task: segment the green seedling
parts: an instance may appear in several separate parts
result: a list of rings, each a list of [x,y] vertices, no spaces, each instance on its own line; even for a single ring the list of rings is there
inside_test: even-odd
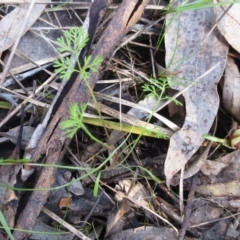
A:
[[[81,78],[85,83],[89,90],[94,100],[95,99],[91,88],[88,83],[89,77],[89,72],[97,72],[98,67],[100,66],[103,60],[99,55],[94,58],[92,56],[88,56],[84,58],[83,64],[81,64],[78,56],[80,52],[86,45],[89,39],[87,33],[83,28],[74,27],[69,30],[65,32],[63,36],[57,39],[57,44],[59,45],[58,50],[60,53],[69,52],[73,55],[70,57],[62,57],[54,62],[54,66],[56,70],[56,72],[60,74],[60,78],[65,80],[69,80],[72,74],[76,72],[80,74]],[[74,103],[70,106],[69,113],[69,119],[61,123],[61,127],[69,138],[72,138],[79,129],[82,129],[90,138],[106,147],[110,147],[93,136],[88,130],[83,123],[83,115],[86,109],[87,105],[83,104],[79,105]]]
[[[57,48],[60,53],[69,52],[74,56],[68,57],[62,57],[54,62],[55,71],[60,74],[60,78],[65,80],[69,80],[74,71],[75,72],[80,73],[82,79],[86,82],[89,78],[89,71],[97,72],[97,69],[101,64],[103,60],[99,55],[94,58],[93,59],[91,55],[84,58],[84,62],[82,66],[78,58],[79,52],[85,47],[89,39],[87,34],[85,30],[81,26],[81,28],[77,27],[73,27],[65,32],[63,36],[57,39],[57,44],[60,46]],[[76,61],[76,64],[73,62]]]
[[[91,134],[91,133],[84,124],[83,121],[83,115],[86,109],[87,105],[88,104],[83,104],[79,105],[76,103],[75,103],[70,106],[69,113],[70,116],[69,119],[60,123],[60,127],[64,130],[66,135],[70,138],[72,138],[79,129],[82,129],[91,139],[107,148],[109,148],[110,147],[106,144],[102,142]]]
[[[99,171],[94,185],[93,196],[96,197],[100,194],[97,193],[99,193],[99,189],[100,185],[101,173],[103,172]]]
[[[177,105],[183,105],[178,100],[169,96],[165,95],[167,89],[169,88],[168,79],[164,77],[158,77],[157,79],[151,78],[150,78],[148,83],[145,83],[142,87],[143,93],[145,93],[150,96],[156,97],[158,99],[159,103],[160,101],[169,100],[173,102]]]

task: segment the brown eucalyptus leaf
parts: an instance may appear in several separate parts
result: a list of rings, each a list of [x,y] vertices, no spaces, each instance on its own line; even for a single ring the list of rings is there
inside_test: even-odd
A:
[[[165,174],[169,185],[172,178],[178,171],[184,167],[187,162],[198,149],[204,140],[202,134],[208,133],[216,116],[219,104],[219,98],[217,92],[217,84],[224,71],[228,50],[228,45],[216,28],[210,33],[215,22],[213,9],[209,8],[201,9],[182,12],[175,16],[171,14],[167,15],[166,20],[167,31],[165,36],[166,56],[166,66],[169,71],[179,72],[178,77],[174,76],[169,80],[170,85],[177,90],[182,90],[191,83],[194,84],[183,93],[186,104],[186,117],[182,129],[174,134],[170,140],[170,145],[165,164]],[[198,81],[192,82],[215,66],[217,66]],[[177,5],[181,4],[181,1],[177,0]],[[174,80],[174,84],[170,81]]]
[[[228,57],[227,63],[226,65],[224,82],[223,87],[223,104],[225,108],[236,120],[240,121],[240,107],[239,102],[240,82],[240,74],[238,68],[232,57]]]
[[[240,4],[233,4],[232,6],[228,5],[224,5],[218,6],[215,7],[215,12],[218,20],[222,17],[222,18],[217,24],[217,26],[222,35],[223,35],[230,45],[240,53],[240,40],[239,42],[240,36]],[[214,3],[222,3],[227,2],[227,0],[213,0]]]

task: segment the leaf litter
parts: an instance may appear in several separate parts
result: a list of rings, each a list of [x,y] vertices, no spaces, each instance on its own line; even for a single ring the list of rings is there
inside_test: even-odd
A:
[[[216,68],[205,77],[201,79],[183,94],[186,104],[186,115],[184,123],[180,131],[176,132],[171,138],[165,165],[165,174],[169,185],[173,176],[184,167],[187,162],[200,147],[204,140],[202,135],[209,132],[215,118],[219,105],[219,98],[217,92],[217,84],[221,77],[225,68],[228,51],[228,46],[224,39],[215,28],[208,37],[209,30],[210,32],[215,22],[213,9],[206,8],[182,13],[177,16],[169,15],[166,18],[166,25],[169,26],[165,37],[166,53],[166,65],[173,71],[183,71],[178,74],[180,81],[179,86],[174,85],[173,88],[179,90],[183,89],[185,85],[189,85],[194,80],[213,66],[219,64]]]
[[[29,7],[21,4],[8,12],[7,4],[3,5],[4,15],[0,23],[5,33],[0,42],[2,58],[1,82],[5,88],[1,88],[2,98],[0,115],[1,125],[0,153],[1,163],[0,195],[2,211],[9,228],[21,228],[30,232],[22,233],[16,230],[12,233],[16,239],[22,239],[29,235],[31,239],[49,239],[49,235],[52,231],[50,239],[69,239],[75,235],[80,239],[146,239],[146,235],[152,239],[201,239],[218,239],[222,237],[235,239],[239,237],[238,213],[239,205],[239,150],[229,149],[215,143],[210,144],[204,139],[203,134],[214,134],[220,138],[237,143],[240,137],[230,131],[233,120],[239,120],[238,86],[239,82],[239,46],[237,41],[239,32],[238,15],[239,4],[211,7],[189,10],[188,5],[177,1],[169,8],[177,10],[173,13],[153,11],[167,7],[158,1],[132,1],[129,6],[126,0],[121,3],[117,1],[96,1],[76,2],[79,6],[72,3],[62,7],[43,4],[36,4],[25,23],[24,17]],[[53,73],[52,63],[59,57],[55,41],[69,27],[82,25],[83,20],[91,41],[80,57],[87,53],[100,54],[105,59],[104,66],[99,73],[90,74],[91,78],[98,77],[89,84],[95,88],[98,105],[87,96],[84,100],[77,98],[78,103],[88,102],[89,106],[84,114],[102,122],[105,129],[84,123],[90,133],[109,145],[111,150],[107,150],[82,131],[78,131],[73,141],[67,140],[56,124],[68,115],[68,102],[64,110],[58,110],[59,103],[49,110],[48,117],[43,119],[54,97],[63,103],[75,99],[70,95],[64,95],[61,89],[69,90],[75,79],[62,83]],[[19,146],[17,140],[22,138],[20,156],[28,155],[36,166],[10,158]],[[136,125],[139,131],[155,131],[152,138],[131,134],[131,127]],[[169,101],[177,98],[181,93],[184,99],[180,101],[184,107],[176,105],[163,108]],[[155,65],[157,65],[165,82],[149,81],[152,76],[156,76]],[[26,112],[21,114],[25,122],[19,125],[20,114],[15,114],[22,103],[24,98]],[[48,162],[49,154],[52,159],[57,158],[60,169],[56,170],[52,165],[42,167]],[[159,102],[156,94],[164,87],[164,95],[174,90],[176,95],[165,95]],[[119,129],[114,131],[105,119],[119,122]],[[7,96],[6,89],[10,89],[26,98]],[[163,135],[155,133],[161,129],[169,135],[164,139],[157,139]],[[17,39],[22,25],[26,25],[19,43]],[[164,30],[164,43],[156,44]],[[31,136],[36,143],[25,148]],[[80,93],[82,87],[80,83],[78,94],[85,97],[87,89]],[[93,183],[97,177],[95,169],[99,170],[100,182]],[[38,132],[39,126],[44,122],[46,129]],[[215,120],[217,124],[216,134],[211,128]],[[6,190],[6,184],[8,187],[25,188],[16,190]],[[116,23],[122,23],[123,28],[116,29]],[[6,100],[13,106],[6,110]],[[117,52],[110,48],[120,44]],[[122,129],[123,124],[128,125],[128,132]],[[196,189],[192,190],[195,173]],[[61,230],[55,225],[60,223],[63,218]],[[30,230],[46,232],[32,234]],[[187,204],[182,203],[189,193]],[[35,79],[36,85],[42,89],[37,90],[33,83]],[[27,194],[35,189],[35,193],[31,196]],[[229,50],[228,43],[236,50]],[[34,202],[34,196],[38,196],[38,202]],[[50,219],[54,219],[54,223],[49,225]],[[107,34],[110,28],[112,32],[111,36]],[[97,196],[93,189],[99,189]],[[44,178],[39,182],[40,173]],[[51,190],[40,191],[45,187]],[[112,99],[108,94],[114,92]],[[14,146],[12,153],[7,152]],[[125,95],[131,96],[124,100]],[[35,211],[28,207],[35,207]]]

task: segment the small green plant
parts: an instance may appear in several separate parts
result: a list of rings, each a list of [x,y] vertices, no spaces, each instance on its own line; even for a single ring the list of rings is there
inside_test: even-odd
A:
[[[71,52],[73,56],[66,58],[62,57],[54,62],[54,66],[59,74],[61,79],[68,80],[73,72],[79,73],[82,79],[85,83],[89,90],[97,107],[97,102],[95,98],[91,88],[88,83],[89,75],[89,71],[96,72],[98,67],[102,62],[102,58],[98,56],[94,58],[91,56],[85,57],[82,66],[78,58],[80,50],[85,46],[89,39],[87,34],[83,28],[73,28],[65,32],[64,36],[58,39],[56,44],[60,45],[58,49],[60,53],[67,52]],[[86,110],[87,106],[86,104],[81,104],[73,103],[69,109],[69,119],[60,123],[60,126],[65,133],[69,138],[73,137],[80,128],[92,139],[107,148],[111,148],[110,146],[102,142],[98,139],[94,137],[83,123],[83,115]],[[166,90],[168,87],[168,82],[166,78],[159,78],[157,79],[151,78],[148,84],[143,85],[143,92],[157,97],[157,101],[159,102],[163,100],[172,100],[177,104],[181,104],[176,100],[164,95]],[[152,130],[152,132],[160,138],[165,138],[163,133],[158,130]],[[143,128],[139,135],[139,139],[147,130],[148,123],[146,123],[146,128]],[[151,115],[149,119],[150,122]]]
[[[63,36],[57,39],[57,44],[59,45],[58,50],[61,53],[65,52],[69,52],[73,55],[67,58],[62,57],[54,62],[54,66],[56,70],[56,72],[60,74],[60,78],[64,80],[69,80],[72,74],[76,72],[80,74],[81,78],[85,83],[89,90],[92,95],[93,99],[95,99],[91,88],[88,83],[89,77],[89,71],[96,72],[103,60],[99,55],[94,58],[92,56],[88,56],[84,58],[83,64],[80,63],[79,56],[80,51],[84,48],[87,43],[89,39],[87,33],[83,28],[74,27],[69,30],[65,32]],[[96,138],[91,134],[83,123],[83,116],[87,106],[86,104],[79,105],[74,103],[70,106],[69,113],[70,116],[68,120],[62,122],[60,126],[65,132],[68,137],[72,138],[79,129],[83,129],[84,132],[92,139],[106,147],[106,145]]]
[[[169,88],[168,79],[164,77],[159,77],[157,79],[153,78],[150,78],[148,83],[145,83],[142,87],[143,93],[145,93],[150,96],[152,96],[157,98],[159,102],[161,101],[168,100],[172,101],[177,105],[181,105],[181,103],[177,100],[176,99],[166,95],[166,90]]]
[[[84,112],[85,112],[87,106],[86,104],[82,104],[79,106],[75,103],[74,103],[70,106],[69,113],[70,116],[68,120],[64,121],[60,124],[61,128],[65,131],[65,133],[69,138],[73,138],[74,134],[78,131],[76,130],[83,128],[83,130],[85,130],[82,121]]]
[[[70,115],[69,119],[60,123],[60,127],[64,130],[66,135],[70,138],[72,138],[79,129],[82,129],[91,139],[105,147],[109,148],[109,146],[102,142],[91,134],[90,132],[84,124],[83,121],[83,116],[87,106],[87,104],[82,104],[78,105],[77,103],[73,103],[70,107],[69,111],[69,115]]]
[[[90,56],[85,57],[83,65],[81,65],[78,56],[79,52],[85,47],[89,39],[87,33],[83,28],[73,27],[64,33],[64,36],[57,39],[57,44],[60,46],[57,48],[60,53],[69,52],[73,54],[73,56],[67,57],[62,57],[54,62],[54,66],[56,70],[56,72],[60,74],[60,78],[65,80],[69,80],[73,72],[77,72],[80,73],[82,79],[86,82],[89,78],[89,71],[96,72],[98,67],[99,67],[103,60],[100,56],[96,56],[94,59]],[[75,67],[74,60],[77,62]]]

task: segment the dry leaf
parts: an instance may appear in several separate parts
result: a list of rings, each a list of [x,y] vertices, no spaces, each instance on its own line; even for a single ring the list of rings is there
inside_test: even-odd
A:
[[[134,209],[132,209],[127,200],[128,199],[123,199],[123,201],[121,202],[116,206],[114,208],[111,212],[109,218],[108,216],[106,231],[105,237],[106,237],[119,232],[123,230],[124,229],[132,228],[134,227],[135,228],[140,226],[140,224],[136,218]]]
[[[215,7],[215,12],[218,20],[219,19],[221,18],[223,14],[225,14],[221,20],[217,23],[218,28],[221,33],[232,47],[235,48],[240,54],[240,40],[239,42],[240,36],[240,4],[234,4],[229,8],[230,5],[226,5],[218,6]],[[213,0],[214,3],[222,3],[227,2],[227,0]],[[227,12],[224,11],[228,10],[227,11]]]
[[[229,196],[225,196],[221,197],[217,197],[211,198],[212,201],[216,203],[225,208],[240,208],[240,197],[233,196],[235,197]]]
[[[209,184],[197,186],[196,191],[196,192],[201,193],[201,194],[215,197],[226,196],[236,197],[240,197],[240,189],[239,187],[240,181],[238,180],[234,181],[232,181],[225,183],[219,183]]]
[[[77,21],[77,17],[73,14],[69,17],[69,12],[65,11],[60,12],[43,14],[40,19],[36,21],[31,30],[27,32],[21,39],[18,45],[16,53],[13,58],[10,65],[11,73],[17,72],[21,69],[25,71],[32,67],[37,67],[31,62],[36,62],[40,64],[48,63],[56,59],[59,55],[58,51],[54,46],[53,42],[63,34],[61,29],[53,28],[50,24],[49,20],[51,20],[51,24],[56,26],[67,27],[75,26]],[[7,62],[10,54],[9,51],[4,58],[4,62]],[[52,27],[52,29],[47,31],[42,30],[47,27]]]
[[[212,227],[206,231],[205,231],[201,237],[201,239],[234,239],[238,239],[236,236],[236,238],[230,233],[229,235],[229,224],[231,221],[231,219],[222,219],[224,220],[217,221],[214,225],[213,227]]]
[[[228,166],[228,164],[222,162],[216,161],[206,160],[204,165],[203,165],[201,170],[205,175],[210,176],[208,177],[214,176],[214,177],[220,173],[220,171]]]
[[[223,87],[223,103],[226,110],[235,118],[239,121],[240,121],[240,107],[239,102],[240,82],[240,74],[237,66],[234,61],[233,58],[229,57],[228,58],[226,66],[224,82]]]
[[[210,183],[208,180],[207,182],[202,179],[200,174],[200,177],[202,184],[211,183],[226,183],[230,181],[234,181],[240,179],[240,173],[239,175],[240,169],[240,150],[237,150],[224,156],[214,160],[210,160],[206,161],[204,166],[201,168],[202,173],[210,179]]]
[[[59,204],[59,207],[60,209],[65,208],[69,208],[70,204],[71,206],[72,200],[71,198],[62,198]]]
[[[1,53],[13,45],[19,33],[19,29],[21,29],[24,20],[29,8],[29,4],[21,4],[8,14],[4,17],[2,19],[0,22],[0,27],[1,31],[0,38],[0,53]],[[30,29],[30,28],[40,16],[43,11],[44,11],[46,4],[36,4],[32,10],[30,15],[29,15],[27,23],[24,30],[24,33]]]
[[[125,193],[128,193],[128,197],[132,198],[136,203],[143,206],[147,208],[151,208],[150,203],[150,192],[146,189],[144,185],[143,185],[139,182],[133,186],[131,188],[132,182],[131,180],[120,180],[116,188],[121,189],[125,191]],[[130,193],[129,191],[130,189]]]
[[[217,159],[213,160],[207,160],[201,170],[202,174],[199,174],[199,179],[202,185],[197,187],[196,191],[202,194],[210,196],[212,201],[218,203],[222,206],[227,207],[231,207],[240,208],[240,200],[239,191],[237,186],[239,183],[240,175],[239,177],[240,167],[240,149],[235,151]]]
[[[217,92],[217,84],[224,70],[228,51],[228,45],[215,28],[208,37],[208,35],[215,23],[213,9],[207,8],[196,10],[186,11],[176,16],[169,14],[166,19],[167,32],[165,36],[166,56],[166,65],[168,70],[179,72],[178,79],[174,78],[170,79],[171,87],[177,90],[182,90],[187,86],[214,66],[219,65],[197,82],[185,92],[183,94],[186,104],[186,116],[185,121],[181,130],[173,135],[170,140],[170,145],[165,164],[165,174],[169,185],[172,178],[178,171],[184,167],[186,163],[198,149],[201,145],[203,141],[202,134],[207,133],[211,127],[217,112],[219,104],[219,98]],[[174,86],[171,82],[174,79]]]
[[[189,225],[196,225],[200,224],[204,222],[211,222],[211,221],[219,219],[219,218],[223,212],[223,208],[219,206],[215,206],[217,205],[201,198],[197,198],[194,202],[193,204],[192,211],[190,216],[190,220]]]
[[[21,146],[23,149],[27,145],[29,141],[32,136],[35,129],[36,128],[34,128],[30,126],[24,126],[23,129],[21,142]],[[18,140],[19,133],[20,127],[18,126],[16,127],[11,129],[7,132],[0,132],[0,136],[3,136],[10,140],[12,143],[16,144]]]
[[[34,225],[33,231],[31,235],[31,239],[34,240],[40,240],[38,239],[45,240],[60,240],[58,239],[64,240],[68,240],[73,238],[73,234],[71,232],[65,233],[62,232],[60,236],[59,233],[56,232],[56,226],[55,229],[53,225],[53,227],[51,227],[43,222],[37,219],[36,222],[35,227]]]
[[[105,239],[108,240],[144,240],[148,239],[161,240],[169,240],[169,239],[173,240],[177,239],[177,235],[175,231],[172,229],[167,227],[163,227],[161,228],[157,227],[143,226],[145,227],[140,227],[138,228],[125,230],[118,233],[112,235],[108,238]],[[185,239],[188,240],[188,238]]]

